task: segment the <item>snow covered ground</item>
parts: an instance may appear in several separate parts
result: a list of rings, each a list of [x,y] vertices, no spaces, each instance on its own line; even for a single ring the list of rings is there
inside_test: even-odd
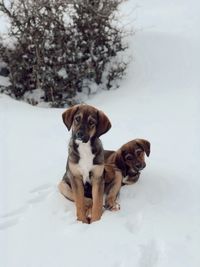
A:
[[[146,161],[147,165],[137,184],[122,188],[120,198],[121,208],[119,212],[105,212],[101,220],[88,226],[76,221],[74,204],[63,198],[59,193],[56,186],[64,172],[67,155],[67,143],[70,135],[61,120],[62,109],[49,109],[34,107],[22,102],[18,102],[4,95],[0,95],[0,262],[0,267],[94,267],[200,267],[200,261],[200,126],[200,49],[199,17],[200,4],[198,0],[175,0],[171,1],[153,0],[140,0],[126,2],[123,7],[124,14],[128,14],[129,18],[136,29],[136,34],[130,38],[130,51],[134,57],[126,77],[122,82],[119,89],[115,91],[105,92],[90,98],[87,102],[105,111],[111,119],[113,127],[102,139],[105,149],[116,149],[122,144],[134,138],[139,137],[148,139],[152,145],[152,153]],[[136,4],[140,4],[137,10],[132,12]]]

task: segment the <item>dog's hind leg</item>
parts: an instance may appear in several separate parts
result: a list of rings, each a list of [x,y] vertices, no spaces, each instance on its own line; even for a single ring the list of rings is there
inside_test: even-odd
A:
[[[74,195],[71,187],[63,180],[58,184],[58,188],[61,194],[68,199],[69,199],[69,200],[74,202],[75,201],[74,199]],[[92,204],[92,199],[87,197],[83,198],[85,199],[85,204],[87,208],[91,208]]]
[[[74,195],[71,187],[63,180],[58,184],[58,188],[61,194],[68,199],[72,201],[74,201]]]

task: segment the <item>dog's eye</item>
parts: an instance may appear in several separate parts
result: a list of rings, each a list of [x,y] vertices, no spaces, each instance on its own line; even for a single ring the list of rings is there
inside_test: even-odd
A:
[[[142,156],[140,155],[144,152],[140,149],[138,149],[138,151],[137,149],[135,153],[137,157]]]
[[[80,121],[80,117],[75,117],[75,122],[79,123]]]
[[[129,156],[126,156],[126,160],[133,160],[133,157],[131,155],[127,155]]]
[[[89,122],[89,126],[93,126],[94,124],[94,122],[90,120]]]

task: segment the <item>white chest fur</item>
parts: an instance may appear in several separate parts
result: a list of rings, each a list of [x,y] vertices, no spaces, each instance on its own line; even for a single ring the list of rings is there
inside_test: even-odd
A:
[[[78,149],[80,158],[78,165],[78,166],[83,177],[83,183],[90,182],[89,176],[89,172],[92,170],[93,166],[93,164],[94,154],[92,154],[92,150],[91,148],[90,141],[86,143],[81,142],[77,142],[78,146],[79,145]]]

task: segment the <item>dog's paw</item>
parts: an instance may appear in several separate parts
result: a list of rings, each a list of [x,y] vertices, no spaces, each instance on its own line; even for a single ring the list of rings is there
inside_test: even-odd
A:
[[[111,211],[116,211],[120,210],[120,204],[116,202],[111,209]]]
[[[105,209],[112,211],[116,211],[120,210],[120,204],[116,202],[112,203],[106,203],[104,207],[105,207]]]
[[[90,223],[91,220],[92,214],[92,209],[90,208],[89,207],[86,211],[86,217]]]
[[[86,224],[90,224],[90,218],[88,218],[84,216],[77,216],[77,221],[79,221]]]

